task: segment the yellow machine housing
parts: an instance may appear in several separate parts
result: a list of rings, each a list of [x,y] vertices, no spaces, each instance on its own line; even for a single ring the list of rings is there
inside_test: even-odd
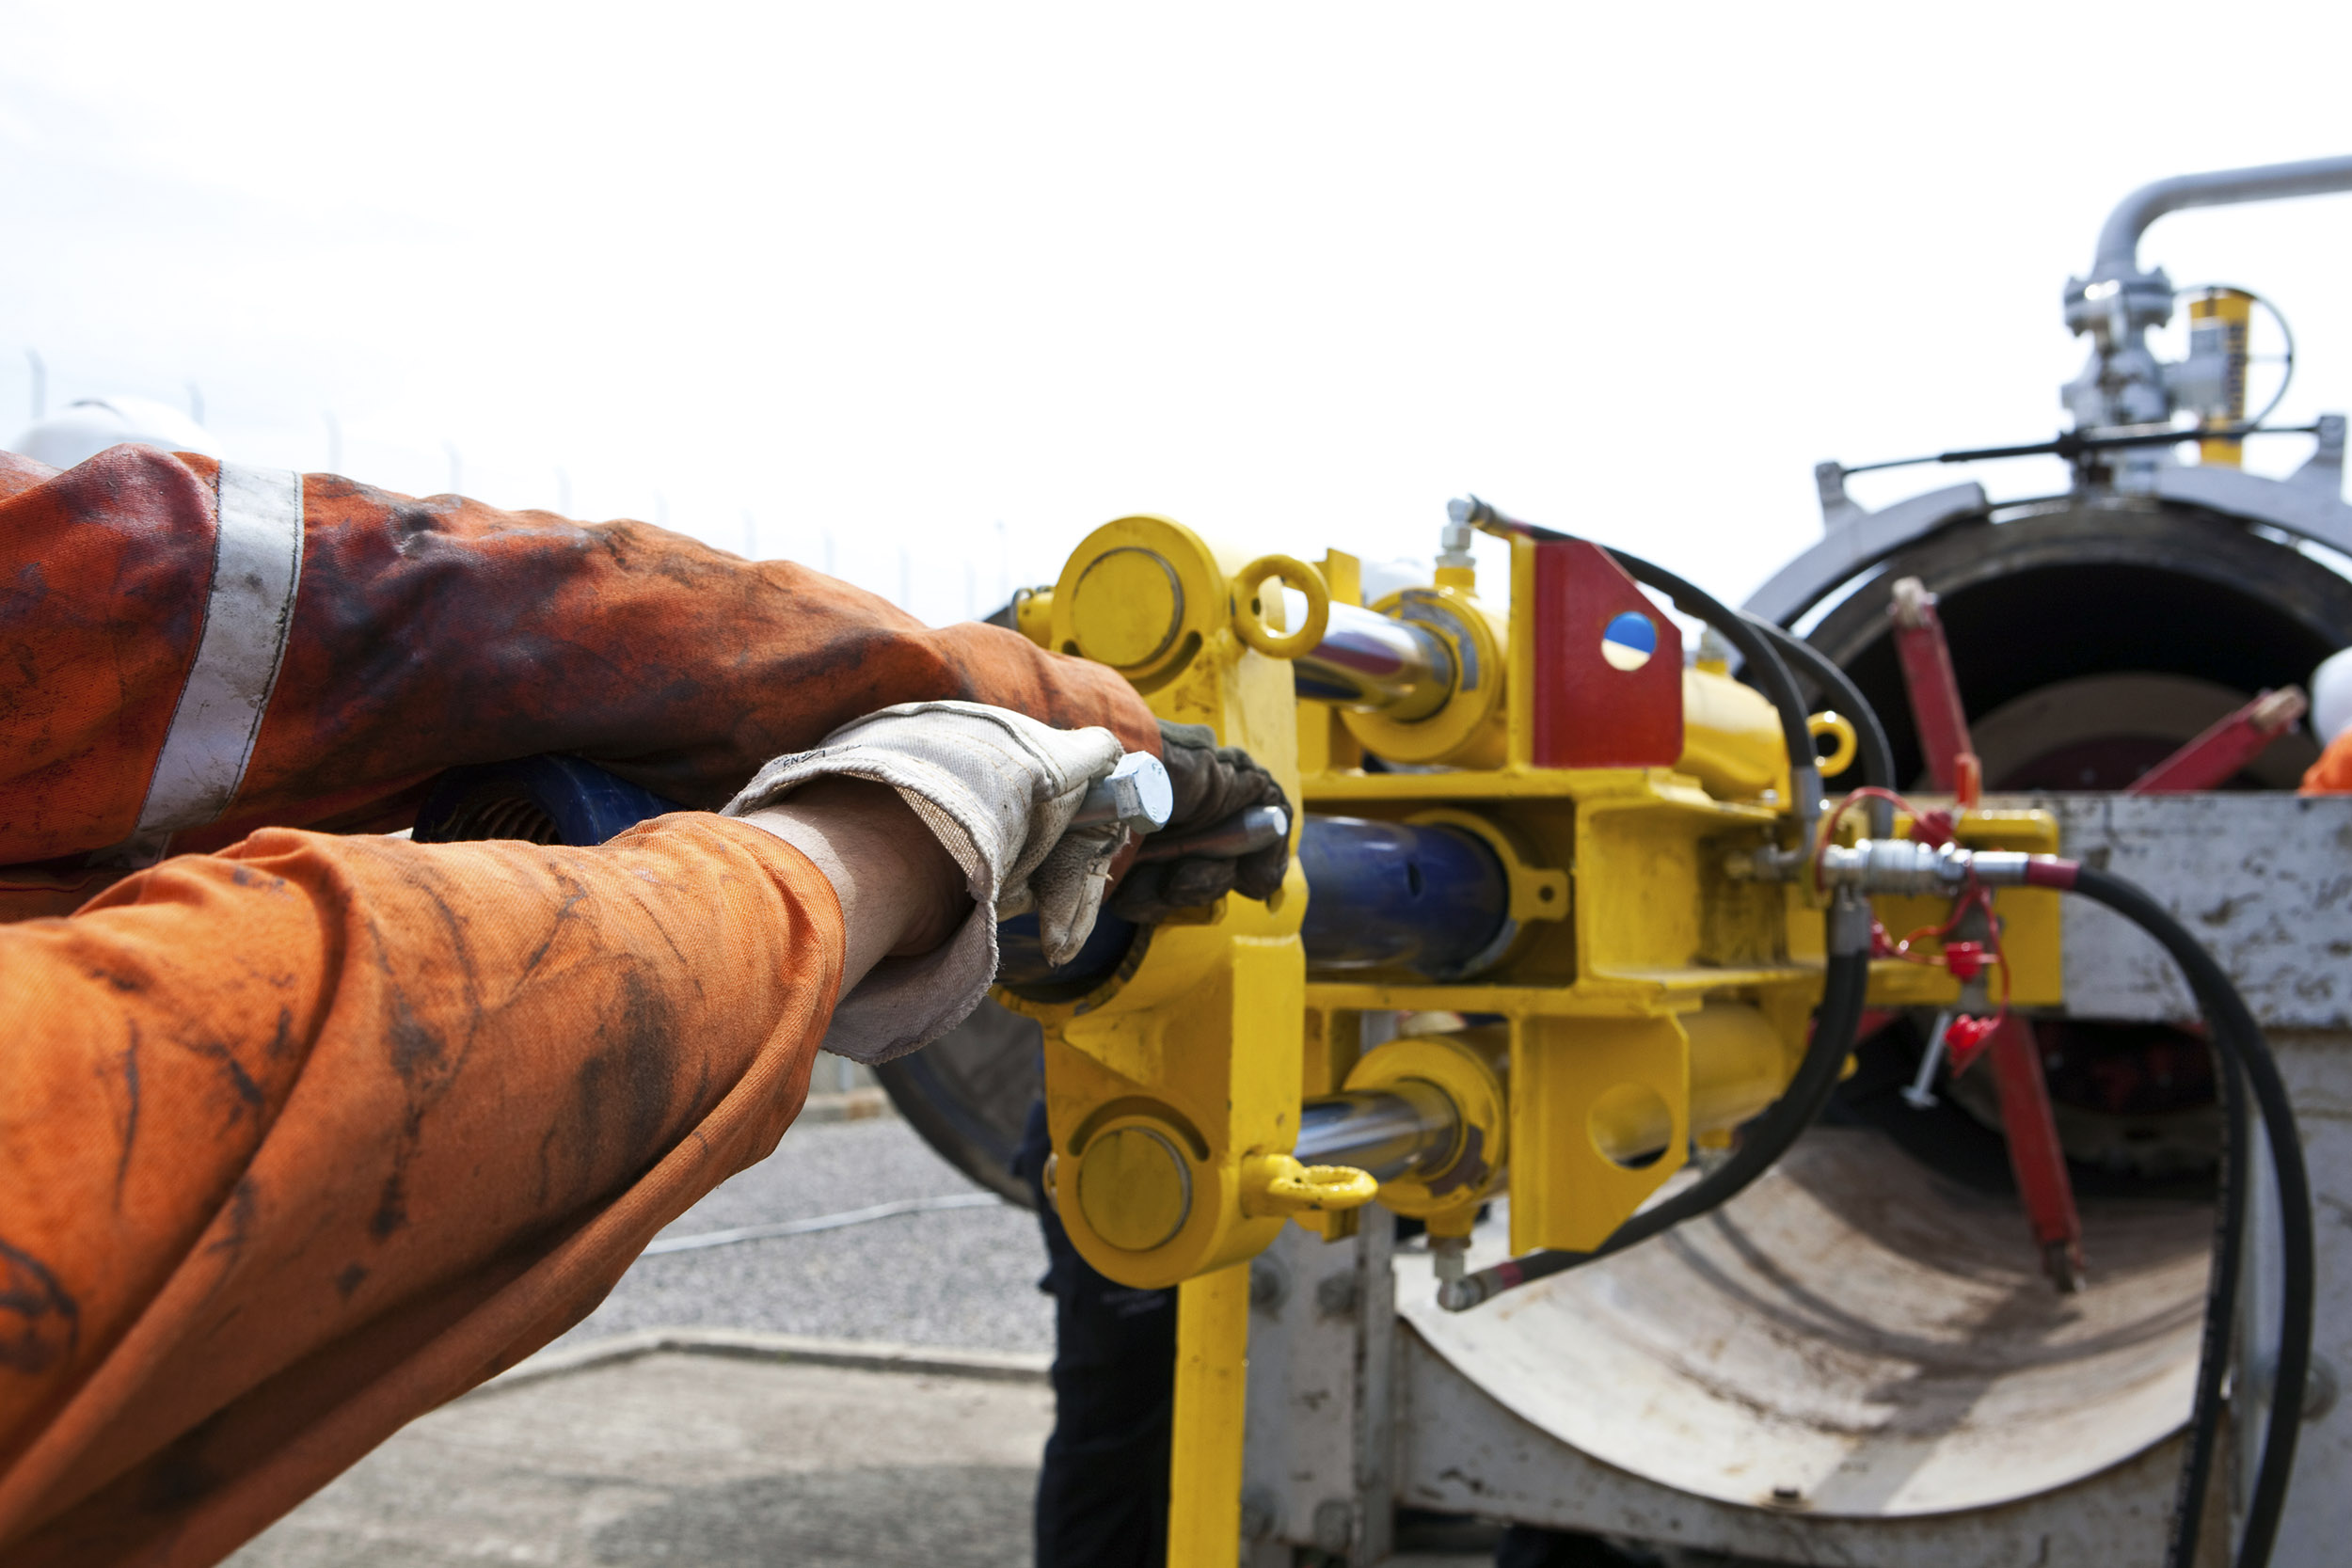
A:
[[[1235,896],[1143,933],[1116,975],[1080,996],[1002,998],[1043,1024],[1052,1196],[1074,1245],[1104,1275],[1139,1288],[1181,1285],[1169,1561],[1227,1566],[1237,1541],[1248,1262],[1291,1218],[1339,1238],[1369,1197],[1428,1222],[1434,1236],[1466,1235],[1482,1203],[1508,1187],[1511,1247],[1591,1249],[1676,1173],[1693,1141],[1718,1142],[1776,1097],[1802,1056],[1823,977],[1821,901],[1802,886],[1737,879],[1730,860],[1792,838],[1791,765],[1771,704],[1716,669],[1682,672],[1683,752],[1676,765],[1568,769],[1534,764],[1535,544],[1513,539],[1508,612],[1487,606],[1463,565],[1369,608],[1436,639],[1452,668],[1439,692],[1417,686],[1412,717],[1298,698],[1291,668],[1361,595],[1353,557],[1245,559],[1168,519],[1138,515],[1105,524],[1082,541],[1052,588],[1022,598],[1019,627],[1041,644],[1118,669],[1164,720],[1205,725],[1263,764],[1304,812],[1460,828],[1477,835],[1505,870],[1513,935],[1481,974],[1440,983],[1400,971],[1311,979],[1298,932],[1312,890],[1295,862],[1281,891],[1263,904]],[[1381,1186],[1363,1171],[1302,1165],[1294,1156],[1305,1101],[1350,1090],[1441,1096],[1478,1151],[1478,1166],[1435,1191],[1426,1169],[1462,1173],[1463,1149]],[[2009,888],[1995,895],[2013,1002],[2058,1000],[2057,895]],[[2053,849],[2057,828],[2045,815],[1979,813],[1962,821],[1962,841],[1980,847]],[[1363,1047],[1362,1020],[1371,1013],[1500,1015],[1504,1023]],[[1939,967],[1879,964],[1871,998],[1885,1005],[1950,1004],[1960,987]],[[1879,917],[1895,934],[1942,922],[1948,901],[1884,899]],[[1307,597],[1305,624],[1286,626],[1277,581]],[[1367,770],[1367,753],[1419,770]]]

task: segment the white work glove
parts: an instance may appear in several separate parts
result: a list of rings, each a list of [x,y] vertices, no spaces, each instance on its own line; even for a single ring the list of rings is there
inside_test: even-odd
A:
[[[884,1061],[918,1049],[964,1020],[985,995],[997,968],[996,921],[1037,911],[1045,955],[1056,964],[1073,958],[1092,930],[1125,830],[1115,822],[1073,831],[1069,826],[1089,784],[1111,773],[1125,749],[1107,729],[1057,730],[1012,711],[967,702],[902,703],[835,730],[818,748],[771,760],[723,810],[739,816],[775,803],[796,786],[833,775],[880,782],[896,789],[963,870],[975,911],[953,939],[928,954],[883,960],[835,1007],[824,1049],[866,1064]]]

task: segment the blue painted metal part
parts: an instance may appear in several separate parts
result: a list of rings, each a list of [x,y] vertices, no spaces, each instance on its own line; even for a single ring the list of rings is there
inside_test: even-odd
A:
[[[1311,815],[1303,823],[1299,852],[1311,892],[1301,934],[1311,973],[1323,975],[1378,970],[1407,971],[1431,979],[1451,979],[1496,945],[1507,923],[1508,885],[1502,864],[1478,837],[1460,829]],[[421,843],[489,837],[548,837],[567,845],[598,845],[640,821],[684,808],[576,757],[547,756],[451,770],[436,784],[418,817],[413,836]],[[1137,940],[1136,927],[1105,913],[1074,961],[1057,969],[1045,964],[1034,914],[999,924],[999,981],[1028,992],[1082,993],[1115,974]]]
[[[1311,974],[1321,975],[1370,970],[1404,969],[1431,979],[1454,978],[1497,944],[1508,919],[1509,889],[1501,862],[1477,836],[1461,829],[1311,815],[1302,829],[1298,852],[1311,892],[1301,932]]]
[[[580,758],[551,754],[514,761],[450,769],[437,781],[418,816],[412,836],[421,843],[488,837],[540,836],[516,831],[532,809],[552,826],[556,843],[578,846],[601,844],[642,820],[687,809]]]
[[[1111,975],[1124,959],[1136,936],[1136,927],[1104,911],[1077,956],[1070,963],[1057,968],[1046,963],[1035,913],[998,923],[999,952],[997,983],[1025,991],[1041,987],[1090,989]]]

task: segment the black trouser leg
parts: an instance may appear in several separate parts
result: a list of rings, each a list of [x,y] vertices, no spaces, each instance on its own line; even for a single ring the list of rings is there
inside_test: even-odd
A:
[[[1051,1374],[1057,1400],[1057,1426],[1045,1448],[1036,1503],[1037,1568],[1161,1568],[1165,1561],[1176,1325],[1176,1291],[1121,1287],[1095,1271],[1076,1252],[1041,1186],[1049,1142],[1042,1102],[1033,1106],[1014,1169],[1035,1191],[1049,1262],[1041,1286],[1057,1302],[1057,1348]]]

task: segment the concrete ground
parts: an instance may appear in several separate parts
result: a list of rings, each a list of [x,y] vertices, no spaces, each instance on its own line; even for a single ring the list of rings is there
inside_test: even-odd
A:
[[[1030,1501],[1053,1402],[1041,1371],[1052,1339],[1051,1302],[1035,1288],[1045,1259],[1032,1215],[991,1205],[904,1215],[844,1228],[642,1258],[599,1309],[531,1364],[418,1421],[230,1560],[230,1568],[474,1568],[488,1562],[563,1568],[1014,1568],[1031,1561]],[[796,1125],[771,1160],[723,1185],[663,1233],[679,1237],[977,1190],[897,1118]],[[1438,1525],[1393,1560],[1402,1568],[1477,1568],[1489,1561],[1491,1530]],[[909,1346],[925,1370],[873,1370],[907,1360]],[[696,1344],[698,1354],[651,1349],[667,1341]]]
[[[660,1354],[480,1391],[421,1419],[230,1560],[239,1568],[431,1568],[488,1562],[587,1565],[920,1564],[924,1568],[1027,1563],[1035,1464],[1051,1423],[1051,1393],[1042,1382],[904,1373]],[[1044,1258],[1033,1217],[1017,1209],[992,1207],[910,1214],[846,1228],[641,1259],[599,1309],[550,1349],[560,1355],[634,1330],[719,1328],[1022,1354],[1034,1361],[1052,1345],[1052,1305],[1035,1287]],[[977,1190],[893,1118],[795,1126],[771,1159],[718,1189],[663,1233],[672,1237],[838,1212],[893,1200]]]
[[[468,1568],[487,1562],[580,1568],[675,1564],[683,1568],[1017,1568],[1029,1560],[1029,1513],[1037,1455],[1051,1424],[1051,1392],[1043,1384],[659,1354],[477,1393],[425,1417],[230,1560],[234,1568]]]
[[[558,1343],[571,1345],[644,1327],[705,1326],[1001,1351],[1050,1352],[1053,1329],[1051,1302],[1035,1288],[1046,1262],[1036,1222],[1028,1212],[1008,1205],[910,1214],[845,1228],[643,1258],[597,1310]],[[853,1211],[894,1200],[977,1193],[980,1190],[929,1148],[904,1122],[891,1118],[792,1127],[774,1155],[717,1189],[662,1233],[674,1237]]]

